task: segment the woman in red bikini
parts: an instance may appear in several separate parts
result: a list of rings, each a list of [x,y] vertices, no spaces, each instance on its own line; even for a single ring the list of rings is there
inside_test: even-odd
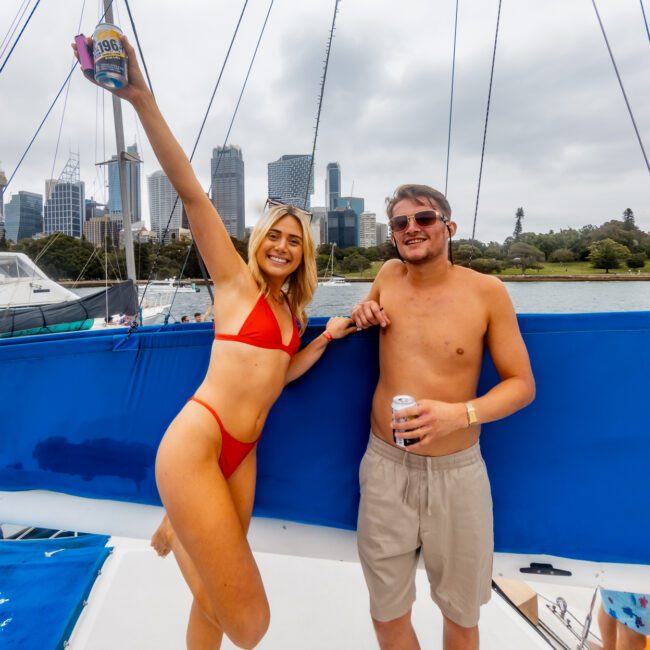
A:
[[[114,94],[132,103],[159,161],[184,204],[194,236],[215,286],[214,317],[216,331],[207,375],[190,400],[172,422],[160,443],[156,463],[156,483],[168,516],[151,542],[163,554],[170,545],[194,597],[187,632],[187,648],[220,648],[223,633],[238,647],[255,648],[269,625],[269,606],[260,575],[246,537],[253,505],[256,473],[256,445],[269,411],[286,383],[300,376],[314,364],[332,339],[343,337],[356,329],[350,318],[332,318],[324,333],[298,353],[299,337],[306,325],[305,309],[316,288],[316,266],[308,214],[292,206],[272,205],[257,225],[250,239],[248,267],[237,253],[222,222],[197,179],[188,160],[169,129],[143,79],[132,46],[123,39],[129,59],[129,85]]]

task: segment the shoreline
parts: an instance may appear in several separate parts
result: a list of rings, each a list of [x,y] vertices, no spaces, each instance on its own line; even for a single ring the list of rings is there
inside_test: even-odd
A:
[[[505,282],[611,282],[650,281],[650,274],[580,274],[558,275],[493,275]],[[78,287],[100,288],[106,285],[112,286],[124,282],[120,280],[92,280],[76,282],[69,280],[58,281],[61,286],[69,288],[74,285]],[[345,278],[348,283],[371,283],[375,278]],[[185,279],[185,283],[194,283],[198,286],[203,286],[207,283],[201,278],[199,279]],[[138,287],[147,285],[147,280],[137,280]]]

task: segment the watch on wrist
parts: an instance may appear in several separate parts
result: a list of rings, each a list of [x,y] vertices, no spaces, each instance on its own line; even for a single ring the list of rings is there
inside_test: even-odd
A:
[[[478,419],[475,408],[471,402],[465,402],[464,405],[466,409],[467,415],[468,427],[473,425],[478,424]]]

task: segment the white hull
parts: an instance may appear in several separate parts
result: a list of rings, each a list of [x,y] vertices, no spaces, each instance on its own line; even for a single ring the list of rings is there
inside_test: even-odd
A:
[[[148,540],[163,517],[163,508],[106,500],[89,499],[44,491],[23,491],[19,492],[0,492],[0,523],[15,524],[111,535]],[[592,562],[544,555],[527,555],[496,553],[493,572],[494,577],[518,580],[532,580],[560,586],[574,586],[594,588],[598,586],[625,591],[647,592],[650,581],[650,566]],[[272,519],[253,518],[249,533],[250,546],[257,552],[358,563],[355,533],[333,528],[307,525]],[[529,566],[531,562],[552,564],[555,568],[570,571],[572,576],[553,576],[521,573],[520,568]]]

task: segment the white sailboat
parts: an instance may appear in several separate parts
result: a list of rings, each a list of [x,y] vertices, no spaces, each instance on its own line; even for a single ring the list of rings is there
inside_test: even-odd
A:
[[[334,253],[336,245],[334,242],[331,248],[330,257],[324,273],[323,279],[318,284],[319,286],[332,287],[350,286],[351,283],[346,280],[343,277],[334,275]]]

